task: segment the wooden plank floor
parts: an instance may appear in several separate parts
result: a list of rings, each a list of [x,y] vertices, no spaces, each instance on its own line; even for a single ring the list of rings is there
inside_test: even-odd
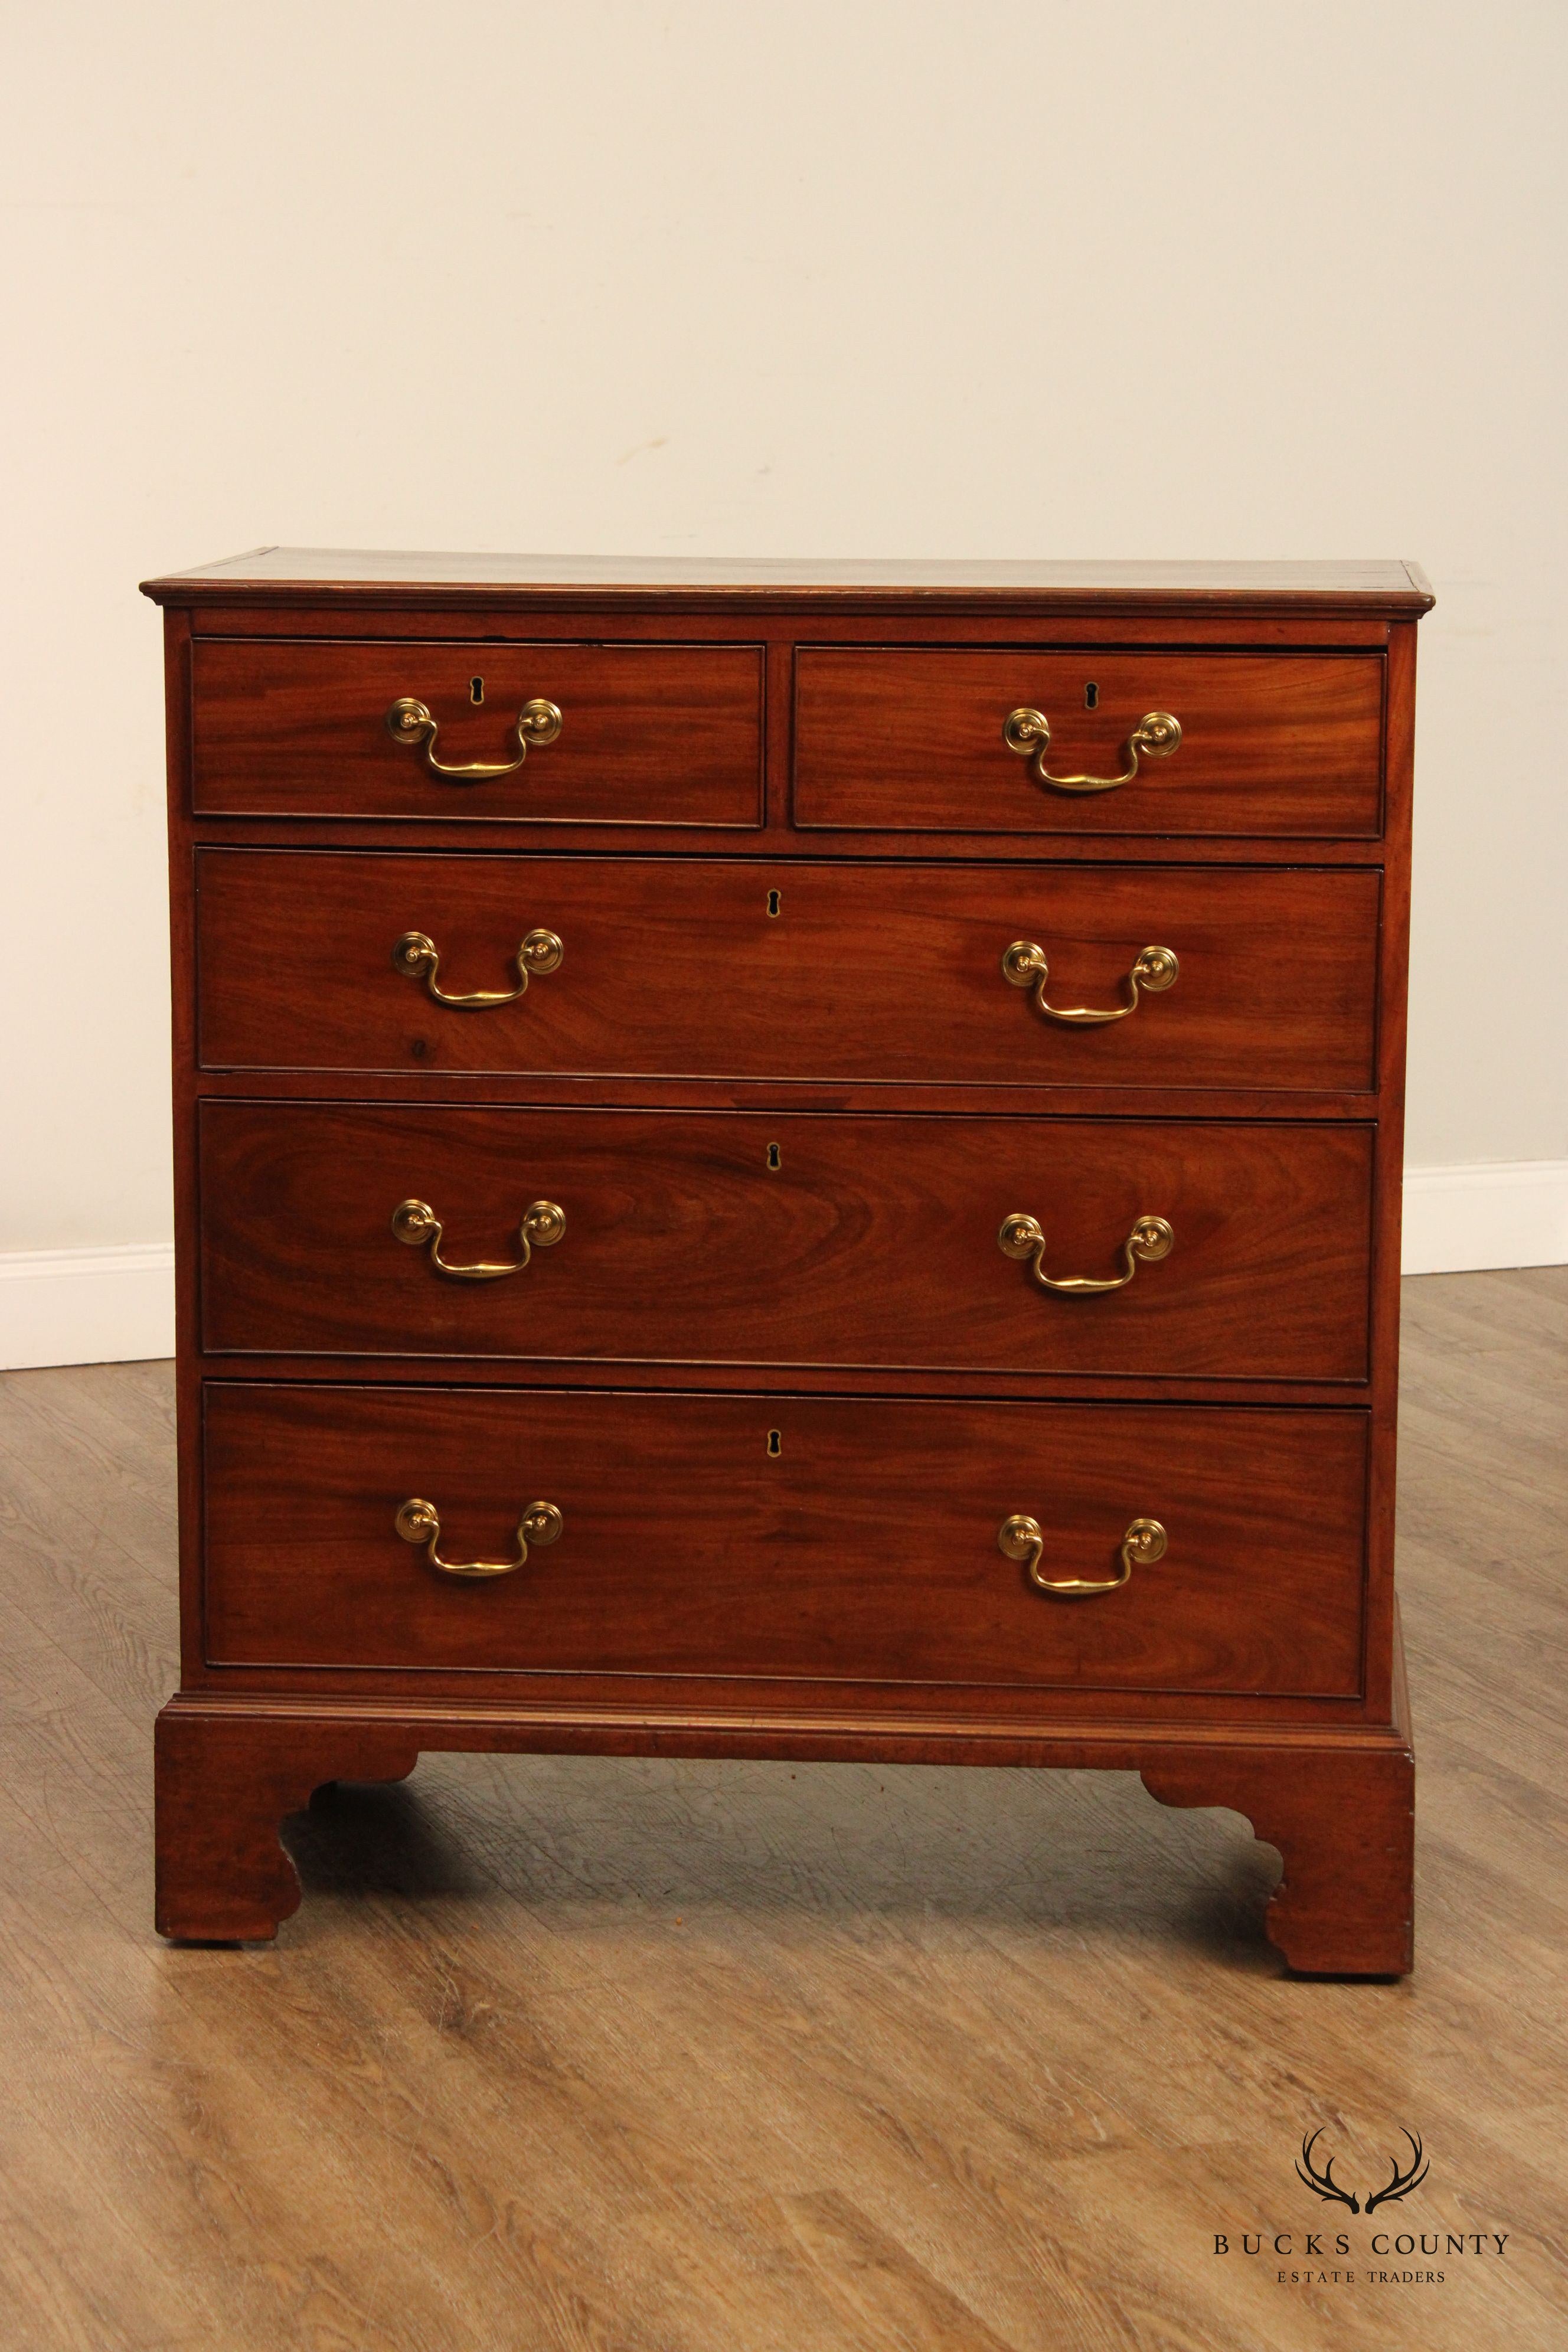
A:
[[[171,1949],[151,1930],[150,1735],[176,1670],[169,1368],[158,1364],[12,1374],[0,1383],[0,2341],[11,2352],[1258,2352],[1258,2347],[1565,2347],[1564,1521],[1568,1503],[1568,1269],[1431,1278],[1407,1285],[1401,1573],[1419,1751],[1418,1971],[1400,1986],[1285,1979],[1258,1925],[1277,1864],[1232,1814],[1165,1812],[1124,1775],[432,1757],[412,1781],[329,1792],[290,1826],[308,1889],[271,1950]],[[1317,2203],[1293,2172],[1305,2129],[1328,2126],[1338,2178],[1378,2186],[1406,2124],[1425,2137],[1428,2181],[1405,2203],[1358,2221]],[[1355,2284],[1279,2283],[1299,2267],[1308,2230],[1353,2233]],[[1372,2263],[1373,2229],[1464,2234],[1468,2251]],[[1296,2261],[1214,2252],[1215,2233],[1290,2232]],[[1442,2283],[1376,2284],[1367,2270],[1443,2272]]]

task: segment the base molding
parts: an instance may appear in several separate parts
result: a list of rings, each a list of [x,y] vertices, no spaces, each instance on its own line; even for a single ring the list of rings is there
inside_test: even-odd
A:
[[[0,1370],[163,1359],[174,1353],[174,1252],[170,1243],[95,1248],[0,1253]]]
[[[1395,1724],[1344,1727],[1073,1724],[1020,1728],[960,1717],[663,1716],[644,1712],[208,1695],[179,1694],[158,1717],[158,1931],[177,1940],[264,1941],[300,1903],[299,1880],[279,1838],[279,1823],[326,1780],[405,1779],[423,1751],[532,1752],[1133,1769],[1161,1803],[1235,1809],[1282,1855],[1286,1871],[1266,1914],[1266,1929],[1292,1969],[1307,1974],[1399,1975],[1412,1966],[1414,1765],[1403,1703]]]
[[[1404,1178],[1402,1272],[1414,1275],[1568,1264],[1568,1160],[1407,1168]]]

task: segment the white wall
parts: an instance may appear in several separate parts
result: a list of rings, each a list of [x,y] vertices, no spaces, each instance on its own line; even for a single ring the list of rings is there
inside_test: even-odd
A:
[[[312,0],[306,5],[10,4],[4,64],[7,446],[5,1161],[0,1253],[158,1242],[169,1221],[158,617],[133,593],[139,575],[269,541],[367,546],[837,554],[1417,555],[1442,600],[1423,635],[1410,1151],[1416,1163],[1568,1162],[1562,938],[1565,870],[1563,207],[1568,7],[1452,0],[1338,5],[959,0]]]

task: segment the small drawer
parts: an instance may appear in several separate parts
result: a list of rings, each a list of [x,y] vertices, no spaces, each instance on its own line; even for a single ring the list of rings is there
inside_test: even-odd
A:
[[[202,1319],[207,1350],[1090,1374],[1177,1380],[1365,1381],[1373,1131],[1342,1122],[1200,1122],[210,1102],[201,1108]]]
[[[204,1066],[913,1084],[1361,1090],[1372,1084],[1380,879],[1375,871],[858,862],[473,856],[205,849],[196,857],[200,1054]]]
[[[1088,646],[1068,652],[817,647],[798,651],[795,670],[794,820],[800,828],[1018,834],[1367,838],[1381,832],[1384,665],[1381,654],[1220,654],[1149,649],[1101,652]]]
[[[762,821],[763,650],[756,646],[540,643],[375,643],[198,639],[193,649],[193,789],[196,814],[755,828]]]
[[[205,1591],[208,1658],[215,1664],[743,1678],[1343,1698],[1359,1693],[1367,1420],[1359,1412],[412,1389],[213,1385],[205,1390]]]

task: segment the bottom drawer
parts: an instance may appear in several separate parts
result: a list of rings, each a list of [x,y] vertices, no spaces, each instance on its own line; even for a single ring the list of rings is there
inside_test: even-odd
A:
[[[1337,1697],[1359,1694],[1367,1418],[1358,1412],[416,1388],[210,1384],[205,1391],[206,1651],[211,1664],[713,1676]],[[416,1499],[434,1506],[441,1562],[510,1562],[530,1505],[552,1505],[515,1572],[456,1576],[432,1562],[429,1523],[399,1511]],[[998,1535],[1016,1517],[1037,1523],[1004,1551]],[[1105,1587],[1074,1595],[1044,1590],[1035,1579]],[[1134,1521],[1158,1521],[1166,1544],[1133,1536]]]

